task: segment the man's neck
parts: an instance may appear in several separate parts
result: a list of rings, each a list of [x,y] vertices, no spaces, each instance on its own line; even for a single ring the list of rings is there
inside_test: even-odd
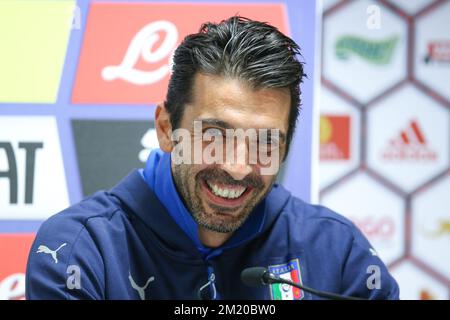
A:
[[[232,232],[228,233],[221,233],[212,231],[200,226],[199,227],[198,232],[199,238],[203,245],[210,248],[215,248],[219,247],[225,243],[232,235],[233,234]]]

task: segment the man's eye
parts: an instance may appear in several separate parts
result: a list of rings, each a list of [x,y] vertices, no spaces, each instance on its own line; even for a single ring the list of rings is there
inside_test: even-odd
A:
[[[205,131],[205,136],[208,137],[218,137],[223,136],[223,132],[219,129],[215,128],[210,128]]]

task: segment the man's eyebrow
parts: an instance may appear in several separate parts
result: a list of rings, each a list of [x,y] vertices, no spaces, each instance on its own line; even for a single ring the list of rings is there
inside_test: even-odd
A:
[[[208,118],[204,119],[203,118],[199,118],[194,120],[195,121],[199,121],[203,124],[201,125],[206,125],[215,126],[227,129],[231,129],[234,128],[233,126],[226,122],[225,121],[213,118]],[[193,123],[192,128],[194,125]]]
[[[198,118],[193,121],[201,121],[203,127],[205,125],[220,127],[220,128],[231,129],[236,129],[232,125],[225,121],[213,118],[208,118],[204,119],[202,118]],[[286,134],[282,131],[278,129],[280,140],[284,142],[286,141]],[[277,130],[274,128],[266,128],[263,130],[267,130],[267,135],[270,140],[271,136],[271,131],[269,130]],[[192,127],[193,129],[194,125],[194,122],[193,122]]]

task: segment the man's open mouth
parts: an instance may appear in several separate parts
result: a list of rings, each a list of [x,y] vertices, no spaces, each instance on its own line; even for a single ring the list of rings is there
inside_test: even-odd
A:
[[[202,180],[202,187],[205,191],[208,200],[214,204],[229,207],[236,207],[241,205],[245,200],[250,193],[253,188],[237,185],[229,185],[217,182],[218,181]]]

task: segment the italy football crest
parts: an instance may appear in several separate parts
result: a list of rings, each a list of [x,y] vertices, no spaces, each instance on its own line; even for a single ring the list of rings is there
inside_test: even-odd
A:
[[[293,259],[288,262],[284,264],[274,265],[268,267],[269,272],[273,273],[281,278],[289,280],[295,283],[302,284],[300,265],[298,259]],[[299,289],[286,284],[277,284],[270,284],[271,300],[300,300],[304,298],[304,292]]]

